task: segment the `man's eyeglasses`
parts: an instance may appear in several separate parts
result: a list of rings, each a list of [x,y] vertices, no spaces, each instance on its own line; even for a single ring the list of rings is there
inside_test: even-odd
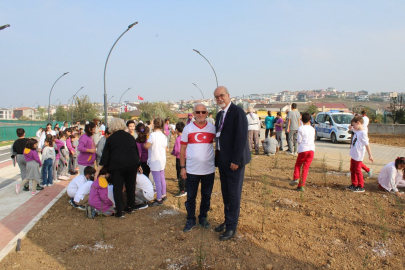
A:
[[[217,99],[218,100],[220,98],[225,98],[223,97],[227,94],[221,94],[218,96],[214,96],[216,100]]]
[[[207,111],[195,111],[196,114],[207,114]]]

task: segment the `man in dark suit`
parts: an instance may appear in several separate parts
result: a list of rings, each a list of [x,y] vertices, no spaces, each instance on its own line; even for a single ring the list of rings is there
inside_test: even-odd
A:
[[[250,154],[247,137],[248,129],[248,125],[246,115],[242,108],[239,107],[231,102],[229,93],[226,87],[220,86],[213,92],[218,105],[223,109],[217,113],[215,126],[216,128],[216,160],[220,175],[222,196],[223,196],[225,218],[225,222],[217,227],[215,231],[224,233],[218,238],[221,240],[228,240],[235,236],[237,227],[240,210],[241,195],[245,169],[245,165],[250,162]]]

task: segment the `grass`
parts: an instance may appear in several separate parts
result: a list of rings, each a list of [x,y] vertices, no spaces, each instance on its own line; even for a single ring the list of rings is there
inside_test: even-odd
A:
[[[13,141],[5,141],[0,143],[0,147],[5,146],[12,145],[13,143]]]
[[[197,253],[197,265],[198,269],[203,269],[204,267],[204,263],[206,258],[206,254],[204,242],[208,238],[204,237],[205,231],[207,229],[201,228],[201,230],[198,248]]]
[[[388,229],[385,217],[385,208],[384,210],[380,202],[379,203],[377,199],[374,195],[373,197],[374,203],[378,211],[379,220],[380,226],[381,236],[383,241],[385,241],[387,239],[388,233]]]

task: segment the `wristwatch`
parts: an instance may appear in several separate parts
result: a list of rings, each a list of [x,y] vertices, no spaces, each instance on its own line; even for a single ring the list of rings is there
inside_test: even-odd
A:
[[[185,169],[187,167],[185,166],[180,166],[181,169]]]

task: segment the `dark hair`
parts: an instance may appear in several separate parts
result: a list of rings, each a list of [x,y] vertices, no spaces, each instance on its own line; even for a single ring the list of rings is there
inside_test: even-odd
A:
[[[91,175],[95,174],[96,170],[92,167],[90,166],[88,166],[84,168],[84,175]]]
[[[66,138],[66,133],[64,131],[60,131],[57,136],[59,140],[61,138]]]
[[[57,123],[54,125],[54,129],[59,127],[56,126],[59,126],[59,123]]]
[[[311,115],[308,113],[306,112],[302,114],[302,122],[304,123],[308,123],[311,119]]]
[[[351,124],[359,122],[362,124],[364,123],[364,121],[362,117],[360,116],[356,116],[352,118],[351,123]]]
[[[147,139],[147,137],[146,128],[144,124],[140,123],[136,126],[135,130],[138,132],[138,136],[136,140],[136,141],[140,143],[145,143]]]
[[[22,128],[17,128],[16,132],[18,137],[20,137],[24,136],[25,132],[26,131]]]
[[[403,157],[397,157],[395,161],[395,168],[398,169],[398,166],[401,165],[405,164],[405,158]]]
[[[178,122],[177,124],[176,122],[176,127],[175,127],[178,132],[182,133],[185,126],[184,122]]]
[[[52,137],[46,137],[45,140],[45,142],[48,142],[50,147],[53,147],[53,141]]]
[[[134,124],[135,126],[135,122],[133,120],[129,120],[128,122],[127,120],[126,126],[129,127],[129,124]]]
[[[164,125],[163,120],[160,118],[155,118],[153,121],[154,129],[163,129]]]
[[[85,125],[85,132],[88,136],[92,136],[92,134],[90,130],[96,127],[96,126],[93,122],[89,122],[91,123]]]
[[[296,109],[297,108],[297,104],[296,103],[292,103],[291,107],[292,109]]]
[[[105,134],[111,135],[110,130],[109,132],[108,126],[105,130]]]
[[[271,116],[271,111],[270,110],[267,112],[268,116]]]
[[[46,128],[49,126],[51,126],[52,129],[52,124],[51,123],[47,123]]]
[[[165,124],[168,120],[170,123],[170,118],[169,117],[165,119]]]
[[[366,115],[366,111],[364,110],[362,110],[361,113],[362,115]]]
[[[146,121],[146,124],[149,125],[151,124],[151,121],[147,120],[149,121]]]
[[[146,126],[142,123],[138,123],[135,128],[135,130],[139,133],[144,131],[145,127]]]
[[[33,146],[37,143],[38,143],[36,139],[31,139],[33,138],[27,140],[25,148],[27,148],[32,150],[36,150],[37,149]]]
[[[271,137],[275,136],[275,132],[274,131],[270,131],[270,137]]]
[[[66,128],[64,132],[68,132],[72,133],[72,132],[71,128]]]
[[[277,112],[277,115],[280,116],[281,116],[281,112]]]
[[[109,171],[107,166],[105,166],[100,170],[99,175],[104,175],[108,173]]]

